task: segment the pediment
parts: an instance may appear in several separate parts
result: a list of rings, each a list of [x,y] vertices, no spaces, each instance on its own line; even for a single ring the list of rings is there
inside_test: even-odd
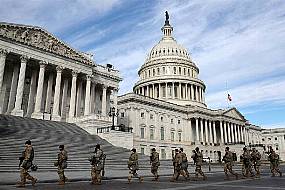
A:
[[[235,108],[230,108],[232,109],[227,110],[224,112],[223,113],[224,116],[226,116],[241,120],[245,121],[245,119],[243,115]]]
[[[83,53],[80,52],[75,50],[63,42],[61,41],[53,35],[45,30],[39,27],[33,26],[22,25],[7,23],[0,23],[0,37],[6,38],[20,43],[40,49],[49,52],[62,56],[72,59],[85,64],[94,65],[94,62],[86,57]]]

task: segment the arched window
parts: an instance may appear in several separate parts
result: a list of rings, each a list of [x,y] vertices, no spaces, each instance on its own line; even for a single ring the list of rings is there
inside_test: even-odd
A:
[[[171,141],[174,141],[174,135],[175,137],[174,131],[171,131]]]

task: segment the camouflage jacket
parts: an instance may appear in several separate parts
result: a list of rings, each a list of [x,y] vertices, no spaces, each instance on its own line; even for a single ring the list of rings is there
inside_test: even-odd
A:
[[[158,165],[159,163],[159,153],[155,152],[152,152],[150,157],[150,161],[152,165]]]
[[[58,163],[60,164],[67,161],[68,157],[67,152],[66,150],[63,150],[59,152],[58,155]]]
[[[225,163],[232,163],[233,161],[233,155],[231,151],[227,151],[229,152],[226,152],[223,159]]]

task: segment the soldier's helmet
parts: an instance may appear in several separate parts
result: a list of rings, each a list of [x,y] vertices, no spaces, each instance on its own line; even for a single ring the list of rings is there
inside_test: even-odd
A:
[[[136,151],[136,149],[134,147],[131,151],[135,153]]]
[[[25,143],[25,145],[31,145],[31,141],[29,140],[28,139]]]
[[[244,146],[243,151],[247,151],[247,148],[245,147]]]
[[[226,147],[225,150],[229,151],[229,147]]]
[[[59,145],[59,149],[62,150],[64,149],[64,145]]]
[[[180,148],[180,151],[183,152],[183,148]]]
[[[195,150],[198,151],[199,151],[199,147],[196,147]]]
[[[152,153],[153,152],[157,150],[154,148],[151,149]]]
[[[175,149],[175,152],[179,152],[179,150],[177,149]]]
[[[94,147],[97,149],[100,149],[100,144],[98,144]]]

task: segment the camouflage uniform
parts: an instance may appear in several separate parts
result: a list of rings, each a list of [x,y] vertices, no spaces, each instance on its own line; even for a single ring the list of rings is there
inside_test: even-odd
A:
[[[20,187],[25,187],[25,184],[27,179],[32,181],[32,185],[34,186],[37,180],[37,179],[31,176],[28,172],[29,168],[32,166],[32,162],[34,157],[34,151],[32,146],[30,145],[26,145],[26,147],[24,151],[22,153],[21,159],[23,159],[23,161],[20,168],[20,174],[21,182],[19,182],[17,186]]]
[[[270,153],[268,158],[270,162],[270,166],[272,175],[273,178],[275,176],[275,172],[279,173],[280,177],[282,176],[282,172],[280,171],[278,167],[279,165],[279,155],[275,153],[276,152],[272,150]]]
[[[245,177],[249,177],[249,173],[250,173],[252,178],[254,175],[252,169],[252,165],[251,160],[252,158],[250,153],[249,150],[244,150],[244,154],[243,152],[242,156],[245,169]]]
[[[173,182],[177,180],[179,179],[177,178],[181,175],[180,174],[184,176],[184,178],[188,179],[187,178],[187,176],[185,172],[182,168],[182,155],[179,151],[178,153],[178,149],[177,149],[173,159],[174,171],[173,177],[172,177],[170,181]]]
[[[256,171],[256,176],[259,177],[260,177],[260,167],[261,163],[260,158],[261,160],[261,154],[255,149],[253,149],[253,152],[251,154],[252,159],[255,171]]]
[[[187,177],[187,179],[189,179],[190,175],[188,171],[188,162],[187,155],[183,152],[181,150],[182,161],[182,165],[181,163],[182,171],[183,169]]]
[[[158,154],[155,150],[151,152],[150,160],[151,166],[151,173],[154,175],[155,179],[153,180],[157,181],[159,176],[158,175],[158,167],[160,166],[159,157],[159,152]]]
[[[142,182],[143,180],[144,179],[137,174],[137,170],[139,170],[138,159],[138,154],[134,151],[133,150],[129,158],[128,165],[129,171],[130,169],[129,173],[128,180],[130,184],[132,177],[134,177],[139,178],[139,181]]]
[[[199,173],[202,177],[203,175],[203,180],[206,180],[206,177],[202,170],[202,167],[203,155],[198,149],[198,151],[196,150],[194,154],[191,157],[196,161],[194,161],[196,164],[195,175],[197,180]]]
[[[59,176],[60,179],[59,184],[64,185],[67,180],[66,176],[64,174],[64,169],[68,168],[67,167],[67,160],[68,158],[67,151],[63,149],[64,150],[60,150],[60,152],[58,154],[57,166],[58,168],[57,172]]]
[[[226,152],[223,158],[224,163],[225,162],[224,166],[224,170],[226,177],[226,179],[229,179],[228,171],[229,172],[236,177],[236,179],[238,178],[238,174],[236,173],[232,170],[233,162],[233,155],[231,151],[227,150],[226,151]]]
[[[101,176],[101,172],[103,168],[103,159],[105,159],[105,156],[102,150],[101,149],[97,149],[96,151],[95,149],[95,153],[90,160],[91,162],[92,167],[91,170],[92,184],[101,184],[102,177]]]

